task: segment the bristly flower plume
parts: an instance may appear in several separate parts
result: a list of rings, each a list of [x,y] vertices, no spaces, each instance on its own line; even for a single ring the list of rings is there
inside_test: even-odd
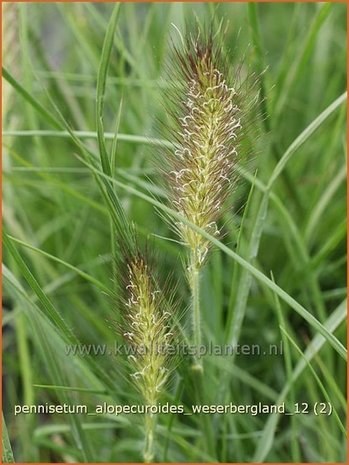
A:
[[[237,92],[229,83],[226,74],[226,68],[211,35],[207,38],[202,40],[189,37],[181,49],[175,48],[173,61],[179,75],[181,89],[175,89],[174,109],[168,111],[174,122],[171,134],[175,142],[175,149],[168,157],[169,166],[167,178],[173,206],[182,215],[190,221],[212,235],[220,235],[217,221],[222,212],[222,207],[235,180],[234,168],[238,155],[237,140],[241,127],[240,111]],[[198,269],[202,266],[209,250],[209,242],[182,222],[176,222],[176,228],[181,238],[190,249],[192,256],[191,266]]]
[[[228,205],[227,199],[234,189],[238,177],[237,162],[241,160],[241,147],[249,148],[250,138],[244,130],[257,96],[249,87],[250,79],[240,81],[240,68],[234,77],[235,87],[230,80],[227,63],[222,54],[222,36],[199,32],[195,37],[187,33],[179,46],[173,46],[172,57],[168,75],[173,83],[171,91],[166,91],[165,101],[168,120],[164,126],[172,145],[161,159],[163,171],[167,182],[167,189],[173,208],[183,219],[174,223],[175,230],[188,249],[187,276],[191,291],[192,308],[193,340],[198,348],[201,344],[200,277],[202,268],[208,254],[211,242],[187,223],[191,223],[212,236],[219,236],[221,232],[218,222]],[[203,373],[203,362],[199,359],[194,359],[193,369]],[[242,89],[247,83],[247,88]]]
[[[166,355],[166,346],[172,341],[173,333],[169,324],[171,313],[167,311],[167,304],[156,282],[144,257],[140,254],[127,261],[127,282],[126,289],[127,302],[125,302],[126,310],[125,326],[126,330],[123,335],[131,346],[135,349],[131,359],[135,371],[130,375],[134,378],[135,384],[148,404],[156,404],[162,388],[168,377],[168,355]]]
[[[169,355],[168,346],[173,343],[175,331],[172,321],[174,310],[171,299],[166,299],[167,291],[161,290],[144,255],[137,251],[125,259],[123,272],[124,320],[122,327],[123,336],[133,350],[128,358],[131,371],[130,375],[136,388],[140,393],[146,405],[156,405],[168,380],[171,369],[174,368],[174,357]],[[146,428],[144,455],[145,462],[151,462],[154,457],[154,433],[156,421],[156,416],[150,413],[145,416],[145,430]]]

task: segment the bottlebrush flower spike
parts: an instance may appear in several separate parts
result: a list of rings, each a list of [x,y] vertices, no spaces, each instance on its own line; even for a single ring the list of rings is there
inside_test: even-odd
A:
[[[166,305],[164,298],[153,277],[149,267],[144,258],[140,254],[127,261],[127,283],[125,287],[127,299],[125,303],[126,309],[125,327],[126,331],[122,334],[135,350],[131,360],[135,370],[132,374],[135,384],[148,404],[155,404],[159,396],[161,389],[168,377],[168,356],[165,349],[174,336],[169,324],[170,312],[165,311]]]
[[[205,40],[189,38],[181,50],[174,48],[174,61],[182,82],[179,96],[177,88],[172,99],[174,109],[168,111],[174,122],[172,132],[176,146],[174,153],[169,152],[169,166],[167,178],[173,206],[183,216],[212,235],[216,235],[220,233],[217,223],[224,202],[235,180],[234,167],[238,156],[237,147],[237,138],[241,129],[240,109],[237,102],[238,95],[235,89],[229,85],[226,76],[225,67],[218,51],[214,46],[212,36]],[[176,228],[181,238],[190,249],[194,259],[191,264],[194,268],[201,268],[209,249],[209,242],[199,234],[180,222],[176,222]]]
[[[123,279],[123,305],[125,310],[124,321],[122,327],[123,336],[133,349],[132,354],[128,357],[133,383],[142,396],[146,405],[156,405],[160,397],[174,364],[175,357],[168,352],[169,345],[173,343],[175,336],[174,325],[170,322],[175,310],[171,300],[166,299],[167,292],[161,290],[144,256],[139,251],[135,252],[124,259],[123,269],[128,270]],[[146,463],[152,462],[154,455],[154,442],[156,415],[150,413],[145,416],[145,438],[144,459]]]

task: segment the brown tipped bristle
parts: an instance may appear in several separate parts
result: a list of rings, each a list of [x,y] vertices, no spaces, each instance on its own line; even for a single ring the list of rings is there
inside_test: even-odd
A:
[[[175,116],[176,128],[175,132],[176,148],[170,159],[170,169],[168,180],[173,205],[178,212],[190,221],[213,235],[219,235],[217,220],[234,179],[234,165],[238,156],[236,144],[237,137],[241,129],[240,118],[240,110],[237,104],[237,91],[228,84],[218,52],[214,49],[213,40],[210,36],[206,41],[190,40],[182,51],[175,49],[175,61],[184,80],[184,98],[177,103],[179,108]],[[179,221],[176,225],[179,234],[183,240],[194,253],[196,267],[200,267],[204,261],[210,244],[200,235]]]
[[[160,392],[169,375],[169,358],[165,348],[171,341],[173,334],[169,323],[171,315],[167,310],[167,306],[162,292],[156,283],[146,259],[140,253],[127,260],[127,276],[125,280],[125,307],[124,330],[123,335],[126,340],[134,349],[130,362],[135,371],[131,375],[135,384],[147,403],[152,404],[156,402]]]

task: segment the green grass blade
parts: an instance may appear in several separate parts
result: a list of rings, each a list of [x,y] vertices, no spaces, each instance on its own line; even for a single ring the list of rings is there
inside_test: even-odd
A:
[[[283,326],[279,327],[296,350],[301,356],[303,360],[304,360],[319,386],[322,393],[327,402],[328,403],[332,403],[331,397],[329,395],[326,389],[310,362],[305,356],[292,337],[291,337]],[[340,419],[335,407],[333,407],[333,413],[339,428],[346,437],[346,430]]]
[[[292,461],[296,463],[301,461],[299,443],[298,443],[296,422],[297,420],[295,416],[291,416],[291,441]],[[283,331],[281,331],[281,335],[283,344],[283,348],[285,367],[286,377],[289,384],[292,377],[292,361],[290,347],[288,341],[288,339]],[[285,320],[278,297],[275,293],[274,295],[275,301],[275,306],[280,328],[285,326]],[[290,401],[293,405],[295,402],[295,396],[294,387],[292,383],[290,390]],[[274,278],[272,274],[272,278],[274,282]]]
[[[104,174],[111,176],[112,172],[111,161],[108,155],[105,143],[104,134],[103,118],[104,108],[104,101],[107,76],[111,54],[114,38],[119,12],[120,4],[116,4],[114,8],[109,22],[104,40],[102,52],[97,79],[96,108],[96,118],[97,136],[102,169]],[[114,222],[118,236],[122,239],[124,245],[133,246],[128,222],[122,207],[120,201],[110,183],[108,178],[103,178],[105,186],[106,192],[111,202],[111,207],[116,212],[111,212],[111,218],[114,218]],[[114,228],[111,229],[113,234]]]
[[[287,77],[284,86],[279,85],[276,92],[273,114],[275,119],[279,118],[280,113],[289,95],[291,89],[301,72],[303,67],[307,62],[308,59],[315,44],[319,31],[331,12],[332,7],[331,3],[325,2],[319,9],[310,27],[306,38],[302,40],[298,55],[293,60],[292,64],[287,63]]]
[[[346,92],[341,95],[334,101],[316,118],[312,121],[292,143],[288,148],[274,169],[268,183],[267,187],[269,190],[282,172],[286,165],[294,154],[305,142],[342,104],[346,102],[347,96]]]
[[[72,187],[66,183],[60,181],[55,178],[44,173],[40,173],[40,169],[41,170],[45,171],[45,168],[35,167],[32,165],[24,158],[14,150],[11,146],[8,150],[9,150],[9,154],[26,167],[29,170],[36,171],[39,177],[52,185],[54,185],[66,193],[82,202],[90,206],[95,210],[105,215],[107,214],[106,208],[102,206],[97,202],[93,200],[89,197],[84,195],[76,189]],[[30,184],[36,181],[30,179],[26,179],[21,182]],[[48,171],[54,172],[54,168],[48,168],[47,167]],[[11,168],[10,173],[14,171],[19,168]],[[63,169],[63,172],[69,172],[69,169]],[[4,171],[5,175],[9,172]],[[74,167],[70,169],[74,171]]]
[[[115,4],[107,29],[103,45],[97,79],[96,108],[96,122],[98,141],[103,172],[111,176],[111,167],[105,145],[103,124],[104,100],[107,76],[114,37],[120,6],[120,4]]]
[[[251,274],[260,282],[279,295],[280,298],[284,301],[309,323],[314,329],[322,334],[342,357],[346,360],[346,349],[335,336],[328,331],[325,326],[320,323],[315,317],[286,292],[256,268],[217,239],[198,226],[191,222],[181,215],[157,200],[152,198],[136,189],[131,186],[126,185],[115,179],[111,181],[124,190],[146,201],[177,220],[185,224],[196,232],[200,234],[220,249],[227,255],[234,260],[243,268]],[[97,171],[100,176],[107,176],[90,165],[91,171]]]
[[[238,272],[237,267],[234,267],[232,283],[231,284],[231,289],[229,299],[227,319],[225,331],[225,341],[229,341],[231,339],[232,331],[232,324],[235,312],[235,306],[237,287],[237,276]],[[247,214],[249,211],[255,187],[255,182],[256,176],[251,181],[251,186],[246,204],[244,208],[244,211],[239,230],[237,240],[236,250],[239,255],[242,247],[242,236],[246,220]]]
[[[76,267],[59,258],[48,253],[27,243],[9,235],[8,234],[8,238],[14,242],[22,246],[38,253],[70,269],[87,281],[91,283],[106,293],[109,293],[109,289],[101,282],[96,279],[92,276]]]
[[[32,385],[32,378],[33,370],[31,361],[30,356],[30,351],[28,341],[27,326],[27,322],[28,323],[23,314],[18,314],[15,320],[16,334],[16,339],[18,350],[18,356],[23,386],[23,399],[25,404],[30,405],[34,403],[34,395]]]
[[[40,314],[41,319],[40,324],[45,324],[48,329],[52,332],[52,338],[56,338],[61,346],[64,346],[67,342],[71,344],[79,344],[79,340],[73,335],[69,338],[67,338],[66,334],[58,329],[46,313],[41,310],[35,302],[33,298],[29,296],[18,281],[7,267],[3,264],[3,275],[4,281],[12,287],[15,291],[28,305],[30,309],[34,310],[34,314]],[[100,390],[101,383],[108,388],[108,392],[113,392],[115,388],[108,373],[105,373],[93,359],[85,358],[83,359],[77,358],[76,362],[79,366],[81,371],[84,375],[84,379],[89,379],[92,383],[97,385],[98,390]],[[90,365],[87,370],[85,363]],[[91,375],[91,373],[96,373],[97,375]]]
[[[238,342],[238,341],[242,325],[246,309],[247,301],[252,282],[252,276],[248,269],[245,267],[242,273],[238,288],[238,292],[235,303],[232,323],[231,327],[226,329],[229,331],[228,340],[234,347]],[[268,194],[265,193],[260,204],[260,207],[254,225],[249,246],[247,261],[246,263],[253,263],[257,256],[268,207]]]
[[[3,67],[2,70],[2,74],[5,79],[33,108],[35,108],[45,122],[49,123],[52,126],[57,129],[62,129],[62,126],[56,118],[49,112],[35,99],[26,91],[10,73],[8,70]]]
[[[291,387],[303,372],[307,366],[307,362],[310,362],[314,356],[318,353],[327,340],[322,335],[317,334],[308,345],[303,358],[298,362],[293,371],[291,379],[286,383],[275,403],[277,404],[283,402],[290,391]],[[265,425],[260,439],[258,442],[255,454],[253,458],[253,462],[264,462],[272,447],[276,429],[279,419],[279,414],[272,414],[269,417]],[[333,333],[346,318],[346,301],[343,301],[331,315],[327,320],[324,325],[327,331]]]
[[[325,212],[333,196],[342,183],[346,180],[346,168],[347,167],[343,166],[324,191],[321,197],[312,211],[305,229],[305,236],[307,243],[314,234],[314,233],[323,213]]]
[[[1,134],[5,137],[32,137],[37,136],[44,137],[67,138],[71,138],[71,132],[62,130],[61,131],[47,130],[6,130]],[[152,145],[172,148],[173,144],[165,140],[137,135],[118,133],[117,138],[118,141],[136,144]],[[80,131],[72,131],[73,135],[80,139],[97,139],[98,135],[96,131]],[[115,133],[111,132],[104,132],[104,138],[112,141],[115,137]]]
[[[12,243],[8,235],[4,231],[3,237],[3,241],[6,248],[16,262],[18,267],[26,281],[33,291],[37,296],[51,322],[71,341],[75,341],[75,338],[67,325],[61,316],[57,311],[53,305],[51,301],[43,291],[41,287],[33,275],[17,250]]]
[[[15,462],[8,434],[7,428],[3,414],[2,415],[2,463],[13,463]]]
[[[34,387],[39,388],[51,390],[62,390],[76,392],[84,392],[94,394],[105,395],[109,395],[108,391],[103,390],[99,390],[87,388],[69,386],[49,385],[37,384],[33,384]]]

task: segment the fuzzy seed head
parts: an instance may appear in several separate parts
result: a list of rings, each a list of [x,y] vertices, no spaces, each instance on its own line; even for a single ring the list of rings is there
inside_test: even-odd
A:
[[[180,67],[181,76],[184,81],[180,109],[174,116],[176,148],[170,159],[170,173],[168,177],[168,183],[170,187],[172,202],[176,210],[190,221],[214,236],[220,233],[216,222],[222,212],[222,207],[234,178],[234,166],[237,156],[236,140],[241,128],[240,119],[240,110],[236,102],[237,93],[228,83],[221,66],[218,54],[214,52],[211,40],[202,44],[197,41],[190,41],[184,51],[175,50],[175,61]],[[209,242],[199,234],[178,221],[176,228],[180,236],[194,254],[195,262],[193,266],[199,267],[203,264],[209,248]]]
[[[136,386],[148,404],[155,404],[163,387],[169,376],[168,359],[165,348],[169,343],[173,334],[169,322],[170,313],[164,310],[166,308],[163,296],[152,276],[149,266],[141,255],[137,255],[127,262],[127,282],[125,286],[126,306],[125,330],[123,334],[125,338],[135,350],[129,358],[130,363],[135,370],[131,375]]]

